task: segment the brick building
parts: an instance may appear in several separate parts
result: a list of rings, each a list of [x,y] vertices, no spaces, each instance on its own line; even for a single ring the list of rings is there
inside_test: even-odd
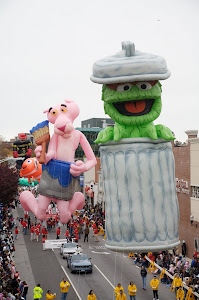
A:
[[[192,258],[194,250],[197,246],[199,252],[199,249],[199,208],[199,138],[197,138],[197,131],[193,130],[185,131],[188,136],[187,144],[179,144],[173,145],[173,150],[175,161],[175,167],[176,187],[179,204],[180,214],[179,233],[180,241],[185,240],[187,247],[187,256]]]

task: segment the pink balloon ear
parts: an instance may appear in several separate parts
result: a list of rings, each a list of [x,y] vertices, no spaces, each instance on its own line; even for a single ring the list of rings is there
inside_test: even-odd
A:
[[[71,100],[67,100],[66,98],[65,102],[68,103],[73,103],[75,101]]]
[[[45,113],[49,112],[48,108],[47,110],[43,111],[43,113]]]

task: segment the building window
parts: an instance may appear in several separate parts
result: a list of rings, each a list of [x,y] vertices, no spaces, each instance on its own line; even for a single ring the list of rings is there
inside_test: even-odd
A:
[[[199,248],[199,239],[195,238],[194,241],[194,249],[198,250]]]
[[[196,198],[198,198],[199,200],[199,187],[195,186],[192,186],[191,189],[191,197]]]

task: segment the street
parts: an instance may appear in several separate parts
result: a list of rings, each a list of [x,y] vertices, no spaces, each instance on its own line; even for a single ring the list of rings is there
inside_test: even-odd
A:
[[[82,248],[82,253],[86,254],[91,258],[93,265],[93,274],[87,274],[82,273],[78,274],[71,274],[70,270],[67,267],[67,262],[60,254],[60,250],[58,249],[50,250],[50,249],[43,251],[41,237],[38,244],[36,241],[30,241],[30,233],[24,236],[20,231],[19,238],[20,239],[15,242],[16,252],[15,262],[23,280],[26,280],[29,286],[29,290],[27,299],[33,299],[32,292],[33,285],[40,283],[44,293],[43,299],[48,289],[57,294],[57,299],[61,299],[60,287],[59,286],[64,276],[71,285],[67,296],[67,300],[86,300],[88,294],[91,289],[93,290],[98,300],[111,300],[115,299],[114,288],[120,281],[128,300],[128,284],[133,280],[137,288],[136,300],[147,299],[153,299],[152,291],[150,286],[150,282],[153,277],[152,273],[147,275],[147,286],[146,290],[142,290],[142,282],[140,274],[140,268],[135,265],[133,259],[128,259],[128,253],[113,252],[106,249],[103,237],[99,236],[99,242],[95,242],[95,237],[92,236],[92,230],[90,230],[89,241],[84,243],[82,235],[79,244]],[[169,287],[160,283],[159,288],[159,299],[162,300],[175,299],[175,295],[169,291]],[[23,248],[26,247],[27,251],[24,255],[28,255],[26,261],[25,266],[22,271],[19,267],[23,265],[19,253],[17,254],[18,249],[22,243],[23,238],[24,240],[24,244]],[[63,238],[67,227],[62,225],[60,238]],[[56,239],[56,232],[52,232],[48,235],[48,239]],[[23,218],[23,210],[19,207],[17,210],[19,216]],[[32,275],[32,279],[23,277],[26,273],[28,269],[28,276]]]

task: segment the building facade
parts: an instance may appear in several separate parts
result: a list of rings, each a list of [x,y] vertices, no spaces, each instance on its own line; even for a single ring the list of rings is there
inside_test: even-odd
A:
[[[182,243],[184,239],[187,247],[187,256],[191,258],[196,247],[199,252],[199,185],[199,139],[197,136],[198,131],[190,130],[185,132],[188,136],[187,143],[182,145],[173,146],[173,150],[175,162],[175,168],[176,188],[179,204],[180,215],[179,230],[179,236]]]
[[[84,128],[105,128],[109,126],[114,126],[115,122],[112,119],[108,118],[90,118],[92,119],[88,119],[81,122],[81,127]]]

